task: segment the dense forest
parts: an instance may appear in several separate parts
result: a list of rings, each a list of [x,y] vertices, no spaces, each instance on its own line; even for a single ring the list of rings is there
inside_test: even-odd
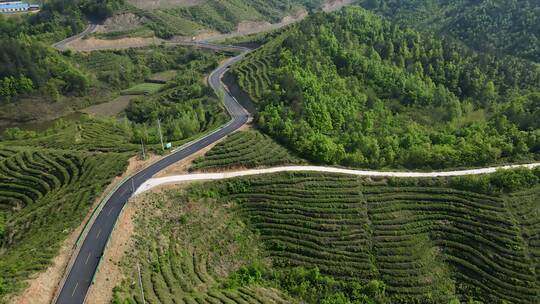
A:
[[[376,168],[381,167],[440,168],[483,165],[508,161],[522,161],[537,157],[540,151],[539,108],[540,69],[538,65],[515,57],[475,52],[459,43],[441,39],[434,34],[422,33],[387,21],[361,8],[349,8],[334,14],[316,14],[287,31],[250,57],[255,64],[263,58],[271,66],[265,71],[247,68],[234,70],[244,88],[254,96],[253,87],[260,88],[259,82],[264,83],[265,91],[260,93],[258,124],[267,132],[310,159],[319,162]]]
[[[386,17],[421,30],[425,29],[448,35],[464,42],[471,47],[479,50],[511,55],[535,61],[540,63],[540,7],[537,0],[449,0],[415,0],[411,1],[391,0],[358,0],[359,4]]]

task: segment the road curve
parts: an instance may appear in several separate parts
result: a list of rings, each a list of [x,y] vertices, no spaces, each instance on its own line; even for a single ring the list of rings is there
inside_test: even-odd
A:
[[[97,29],[97,24],[93,23],[90,23],[84,31],[80,33],[73,36],[67,38],[59,42],[52,44],[52,47],[62,51],[67,49],[67,44],[75,40],[83,37],[93,32]]]
[[[540,166],[540,162],[535,164],[514,165],[455,171],[425,172],[402,172],[380,171],[372,171],[348,169],[334,167],[314,166],[286,166],[269,168],[217,173],[208,173],[192,174],[169,176],[158,178],[152,178],[143,183],[136,191],[135,195],[141,194],[161,185],[174,184],[185,182],[199,181],[218,180],[244,176],[267,174],[283,172],[319,172],[345,174],[358,176],[379,177],[394,177],[411,178],[434,177],[448,177],[457,176],[476,175],[493,173],[500,169],[527,168],[532,169]]]
[[[218,130],[177,150],[173,153],[144,169],[125,181],[110,197],[105,203],[89,230],[82,244],[57,298],[55,304],[73,304],[84,303],[86,296],[111,233],[124,205],[133,194],[134,190],[138,188],[155,174],[169,166],[191,155],[215,142],[238,129],[246,123],[250,117],[248,113],[227,90],[222,90],[221,78],[229,66],[242,59],[247,52],[243,48],[244,52],[240,55],[230,59],[217,68],[209,77],[209,83],[215,92],[223,91],[225,106],[232,118],[230,122]]]

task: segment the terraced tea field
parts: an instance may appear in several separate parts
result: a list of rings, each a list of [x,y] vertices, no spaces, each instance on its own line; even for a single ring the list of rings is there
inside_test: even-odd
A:
[[[134,249],[124,261],[125,278],[129,278],[116,288],[114,298],[123,303],[143,303],[141,296],[141,284],[146,303],[184,303],[189,304],[202,303],[288,303],[278,290],[249,284],[233,287],[224,287],[227,276],[244,265],[257,261],[262,263],[255,235],[251,234],[238,220],[213,201],[192,202],[183,192],[169,191],[162,196],[158,194],[149,194],[133,204],[141,204],[140,209],[153,210],[153,214],[145,212],[136,217],[136,243]],[[138,282],[139,271],[137,264],[140,268],[141,282],[133,285],[132,279]]]
[[[113,178],[123,172],[127,164],[127,156],[119,154],[99,154],[31,148],[7,148],[0,146],[0,288],[0,302],[3,295],[19,290],[25,286],[25,282],[32,274],[43,270],[51,263],[51,259],[56,256],[64,239],[80,224],[94,202]]]
[[[287,164],[300,164],[304,161],[291,154],[288,150],[277,143],[269,137],[257,131],[250,130],[235,133],[209,151],[206,155],[196,160],[190,170],[211,170],[228,169],[240,166],[250,168],[265,166],[271,166]]]
[[[538,217],[539,188],[509,196],[486,195],[452,189],[436,181],[429,186],[406,186],[384,180],[372,180],[340,175],[297,173],[287,173],[235,179],[215,183],[218,197],[222,197],[227,206],[237,205],[236,210],[249,224],[260,237],[275,266],[282,267],[303,266],[308,268],[317,267],[324,273],[339,279],[382,280],[387,285],[386,291],[392,298],[392,303],[447,303],[457,294],[464,301],[473,297],[486,303],[539,303],[539,290],[538,272],[540,263],[537,238],[540,227]]]
[[[265,45],[261,50],[250,53],[246,58],[232,68],[231,71],[235,76],[240,86],[245,92],[249,94],[252,99],[252,101],[259,104],[264,94],[271,82],[269,73],[271,69],[273,56],[269,53],[270,47]]]

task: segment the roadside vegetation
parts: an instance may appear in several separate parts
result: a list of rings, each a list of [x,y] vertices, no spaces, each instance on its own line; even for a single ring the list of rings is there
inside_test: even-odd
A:
[[[348,8],[334,14],[316,14],[293,26],[252,54],[234,68],[233,72],[242,88],[251,95],[259,107],[258,124],[267,133],[308,159],[316,162],[375,168],[395,167],[431,169],[477,166],[506,162],[530,161],[538,158],[540,151],[540,135],[538,110],[540,75],[537,64],[515,57],[503,57],[473,51],[456,42],[440,39],[436,36],[401,27],[360,8]]]
[[[63,242],[83,220],[96,200],[114,177],[122,174],[127,164],[127,154],[78,152],[36,148],[25,148],[7,147],[0,144],[0,302],[4,301],[6,295],[22,290],[26,285],[26,281],[34,273],[45,270],[50,264],[53,257],[57,255]]]
[[[281,146],[269,137],[255,130],[241,131],[228,136],[227,139],[217,145],[203,156],[195,160],[190,170],[197,170],[212,171],[230,169],[237,167],[251,168],[262,167],[290,164],[302,164],[304,161],[290,153],[288,150]]]

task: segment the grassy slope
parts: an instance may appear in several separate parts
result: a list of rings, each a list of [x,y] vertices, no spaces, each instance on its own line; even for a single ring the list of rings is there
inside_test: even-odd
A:
[[[56,256],[63,241],[81,222],[96,199],[115,176],[119,175],[124,171],[127,164],[127,155],[111,153],[100,154],[31,148],[16,148],[0,146],[0,303],[4,295],[21,290],[25,285],[25,281],[34,273],[46,269],[52,258]]]
[[[248,131],[241,131],[230,136],[223,142],[212,149],[204,156],[196,160],[191,169],[194,170],[221,170],[238,166],[250,168],[265,166],[271,166],[287,164],[299,164],[304,162],[300,159],[293,155],[286,149],[267,136],[257,131],[252,130]]]

